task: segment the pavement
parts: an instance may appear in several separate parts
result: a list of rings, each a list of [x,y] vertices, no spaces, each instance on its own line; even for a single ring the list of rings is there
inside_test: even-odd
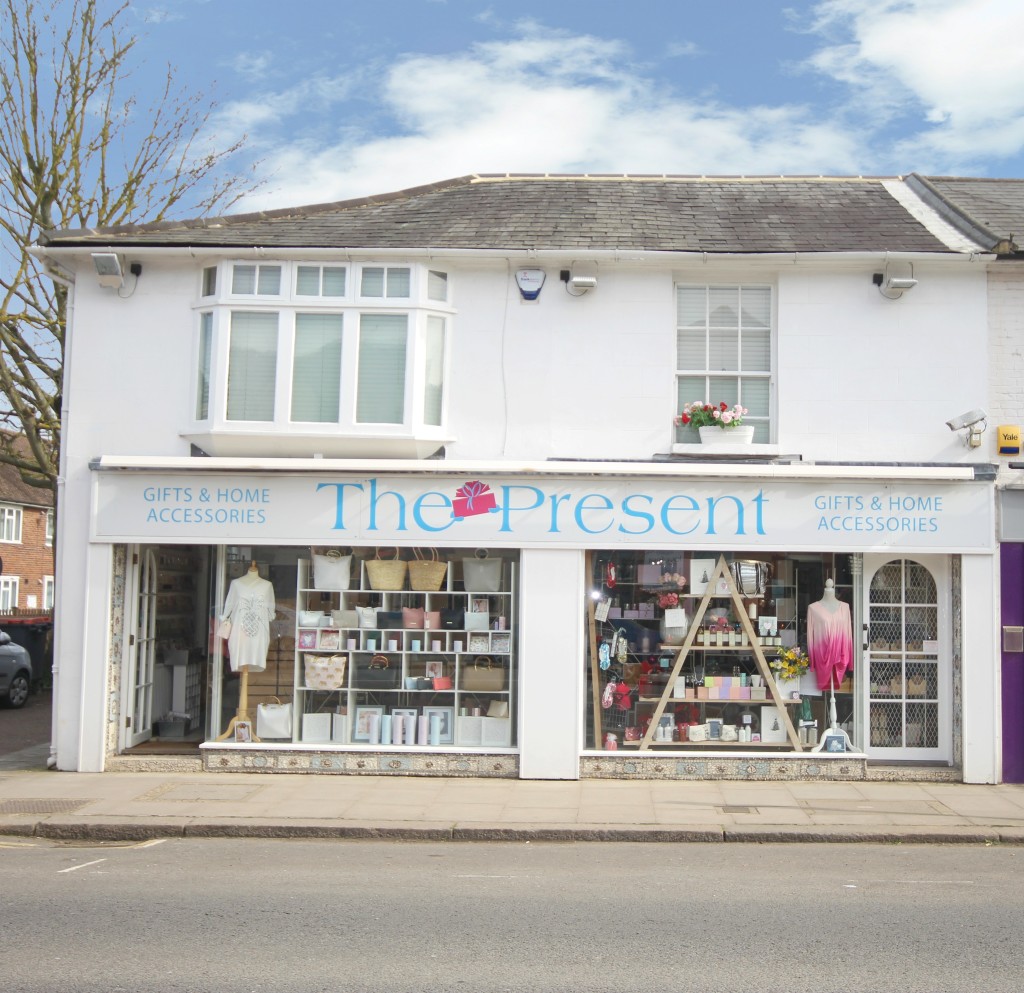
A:
[[[56,772],[45,768],[49,752],[50,694],[43,690],[20,711],[0,710],[0,835],[102,842],[172,837],[384,838],[438,841],[560,841],[824,842],[1024,844],[1024,785],[972,785],[953,782],[790,782],[619,780],[558,781],[346,775],[111,771],[98,774]]]
[[[1024,785],[985,786],[946,782],[794,782],[601,780],[561,781],[295,774],[108,772],[97,774],[57,772],[44,768],[49,746],[35,745],[0,756],[0,835],[105,842],[181,837],[389,839],[436,841],[825,842],[992,844],[1024,845]]]

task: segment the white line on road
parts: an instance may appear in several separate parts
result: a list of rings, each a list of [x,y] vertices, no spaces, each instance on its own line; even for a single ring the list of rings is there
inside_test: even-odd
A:
[[[67,868],[63,870],[59,870],[57,874],[70,872],[106,861],[107,859],[103,858]]]
[[[161,844],[167,841],[169,839],[161,838],[159,839],[151,839],[133,846],[132,847],[139,849],[146,848]]]

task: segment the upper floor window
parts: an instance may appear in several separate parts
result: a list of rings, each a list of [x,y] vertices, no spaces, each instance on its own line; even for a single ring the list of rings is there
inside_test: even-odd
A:
[[[47,510],[45,514],[45,545],[52,546],[54,539],[55,525],[54,510]]]
[[[345,450],[345,438],[406,438],[419,453],[430,448],[426,440],[439,438],[445,419],[451,288],[448,273],[419,265],[303,264],[227,263],[231,293],[202,303],[194,354],[195,383],[193,411],[195,421],[207,426],[188,435],[206,451],[227,451],[229,435],[233,452],[301,451],[288,438],[316,436],[332,440],[324,448],[319,441],[305,446],[312,452]],[[237,299],[243,289],[248,295],[244,302]]]
[[[8,543],[20,543],[22,539],[22,524],[23,512],[21,507],[0,505],[0,541]]]
[[[410,298],[410,282],[411,270],[407,267],[387,267],[363,266],[361,274],[360,293],[361,297],[376,298],[403,299]]]
[[[281,294],[282,268],[281,264],[235,264],[232,268],[231,295],[279,296]]]
[[[748,411],[743,422],[755,426],[754,443],[769,443],[771,439],[770,403],[772,372],[772,307],[771,288],[763,285],[678,285],[676,289],[677,316],[676,327],[676,355],[677,413],[685,403],[697,401],[743,405]],[[696,431],[691,427],[677,427],[676,442],[696,442]]]
[[[54,606],[54,577],[46,575],[43,579],[43,609],[48,610],[52,610]]]
[[[347,267],[339,266],[327,266],[297,265],[296,270],[296,296],[327,297],[344,297],[346,293],[347,275]]]

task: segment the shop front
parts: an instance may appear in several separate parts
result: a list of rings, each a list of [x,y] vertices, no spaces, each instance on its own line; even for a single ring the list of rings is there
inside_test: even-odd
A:
[[[329,461],[193,459],[103,459],[95,462],[89,572],[108,571],[110,597],[86,623],[110,632],[104,680],[112,705],[86,722],[86,733],[101,735],[107,758],[193,752],[208,770],[518,777],[863,778],[869,761],[961,769],[985,782],[993,743],[995,648],[973,640],[970,659],[961,650],[966,633],[991,629],[994,609],[993,487],[970,468],[548,463],[538,465],[411,463],[406,469]],[[815,620],[825,605],[842,616],[826,652]]]

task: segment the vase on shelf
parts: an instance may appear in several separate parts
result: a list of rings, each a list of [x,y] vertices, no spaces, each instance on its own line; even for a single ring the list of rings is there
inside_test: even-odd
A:
[[[700,438],[702,444],[729,445],[737,445],[752,444],[754,432],[754,425],[741,425],[737,427],[703,426],[698,429]]]

